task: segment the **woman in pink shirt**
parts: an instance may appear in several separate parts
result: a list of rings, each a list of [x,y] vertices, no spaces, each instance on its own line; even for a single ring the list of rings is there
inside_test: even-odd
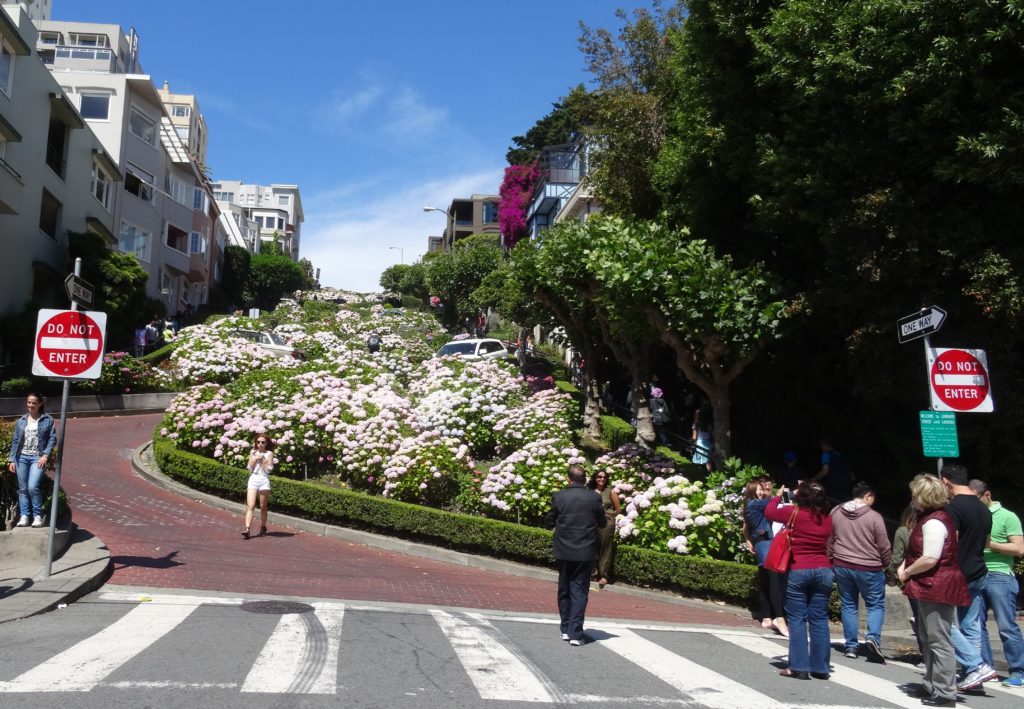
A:
[[[824,489],[819,483],[806,481],[800,484],[795,493],[795,513],[791,535],[792,549],[792,561],[788,577],[785,600],[785,610],[789,628],[789,667],[779,672],[782,676],[804,680],[829,678],[830,640],[828,621],[828,603],[834,580],[832,568],[826,550],[832,527],[827,498]],[[782,505],[782,496],[787,490],[782,488],[779,496],[772,499],[764,513],[769,520],[787,523],[793,513],[793,507]]]

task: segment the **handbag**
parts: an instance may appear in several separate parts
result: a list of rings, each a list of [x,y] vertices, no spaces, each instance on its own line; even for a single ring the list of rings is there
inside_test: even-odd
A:
[[[798,510],[795,504],[793,510],[785,527],[776,534],[771,543],[763,565],[765,569],[777,573],[787,573],[790,567],[792,559],[791,550],[791,535],[795,518]]]

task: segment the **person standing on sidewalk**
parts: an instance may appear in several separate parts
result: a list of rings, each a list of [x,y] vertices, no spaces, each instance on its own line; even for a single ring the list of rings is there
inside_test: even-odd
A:
[[[958,543],[953,521],[948,513],[949,492],[943,482],[931,475],[919,474],[909,483],[912,503],[919,512],[918,520],[909,538],[905,558],[897,572],[907,597],[919,601],[918,633],[925,668],[921,690],[921,703],[927,706],[956,707],[956,658],[951,632],[957,607],[969,605],[971,599],[967,584],[958,564]]]
[[[844,656],[856,660],[859,651],[858,634],[859,627],[858,598],[864,598],[867,618],[867,631],[865,637],[865,649],[868,659],[873,662],[884,662],[880,641],[885,611],[885,569],[891,557],[891,548],[882,516],[872,508],[877,494],[868,483],[860,482],[853,486],[853,499],[834,508],[831,513],[833,531],[828,543],[828,554],[832,562],[841,603],[841,617],[845,641]]]
[[[607,522],[600,495],[586,487],[586,474],[582,466],[572,465],[568,470],[569,486],[553,495],[551,508],[545,517],[545,524],[550,529],[554,529],[553,548],[558,574],[558,603],[561,637],[573,646],[584,645],[583,627],[589,592],[590,578],[598,552],[598,529],[606,527]]]
[[[41,480],[50,455],[56,444],[56,429],[54,419],[44,411],[44,399],[39,393],[31,392],[26,398],[28,412],[16,421],[9,453],[8,470],[17,475],[20,516],[16,526],[25,527],[29,525],[29,515],[32,515],[31,526],[36,528],[43,527],[42,497],[40,487]]]
[[[983,660],[981,653],[981,636],[985,624],[982,619],[981,610],[987,574],[983,553],[988,544],[992,526],[992,515],[969,486],[970,477],[966,468],[959,464],[943,465],[941,477],[950,494],[950,500],[946,509],[957,533],[959,566],[967,582],[971,604],[957,609],[957,625],[953,627],[951,634],[956,652],[956,659],[966,673],[957,688],[962,691],[974,689],[997,675],[994,669]]]
[[[987,484],[974,478],[969,484],[992,515],[992,528],[989,545],[984,551],[984,560],[988,571],[982,598],[980,617],[985,621],[991,608],[997,624],[1009,675],[1002,683],[1005,687],[1024,688],[1024,638],[1016,619],[1016,601],[1019,590],[1019,584],[1013,572],[1015,557],[1024,556],[1024,532],[1018,515],[1002,507],[998,501],[994,501]],[[992,649],[987,630],[983,625],[981,655],[988,665],[993,665]]]
[[[621,504],[617,492],[609,484],[610,475],[605,471],[597,471],[591,477],[587,484],[588,488],[598,493],[601,500],[607,523],[599,532],[599,552],[596,571],[599,589],[603,589],[608,583],[613,574],[615,551],[615,525],[617,516],[621,513]]]

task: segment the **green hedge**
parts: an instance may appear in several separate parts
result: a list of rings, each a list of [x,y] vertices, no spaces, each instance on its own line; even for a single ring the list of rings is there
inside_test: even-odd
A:
[[[625,444],[634,442],[636,438],[636,432],[630,424],[619,417],[608,415],[601,415],[601,422],[602,436],[608,441],[610,448],[614,450]]]
[[[552,566],[551,531],[399,502],[358,492],[274,476],[273,508],[303,518],[380,533],[452,549],[537,565]],[[740,604],[749,604],[756,592],[756,567],[728,562],[657,552],[621,544],[617,551],[616,578],[627,583],[680,592],[685,595],[712,598]],[[154,438],[154,453],[161,470],[172,478],[197,489],[238,501],[243,500],[249,472],[175,448],[168,440]]]

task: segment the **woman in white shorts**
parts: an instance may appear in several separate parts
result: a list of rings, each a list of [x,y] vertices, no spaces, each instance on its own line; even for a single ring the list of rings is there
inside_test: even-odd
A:
[[[273,455],[275,446],[272,440],[266,434],[258,434],[255,440],[253,449],[250,453],[247,466],[251,473],[248,480],[245,519],[245,526],[241,536],[246,539],[250,539],[250,529],[254,510],[258,496],[260,503],[261,526],[258,536],[266,536],[270,483],[269,476],[276,461]]]

